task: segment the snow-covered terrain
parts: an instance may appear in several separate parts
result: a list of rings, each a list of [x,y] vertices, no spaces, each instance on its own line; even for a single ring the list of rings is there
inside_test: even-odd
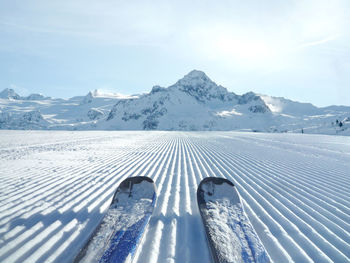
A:
[[[0,93],[0,129],[40,129],[63,130],[193,130],[201,131],[217,130],[231,130],[269,132],[280,133],[284,132],[350,135],[350,107],[342,106],[332,106],[324,108],[319,108],[307,103],[301,103],[279,98],[249,92],[242,95],[238,95],[213,82],[204,72],[193,70],[173,85],[166,88],[155,85],[150,92],[145,94],[126,96],[118,94],[106,93],[96,90],[86,95],[65,100],[61,99],[55,99],[38,94],[33,94],[27,97],[22,97],[11,89],[6,89]]]
[[[86,96],[74,97],[68,100],[58,99],[43,96],[39,98],[36,94],[23,98],[18,95],[13,95],[14,90],[4,90],[1,94],[11,94],[4,96],[0,96],[0,128],[5,129],[45,129],[68,130],[73,130],[81,126],[88,125],[92,130],[95,122],[109,113],[114,104],[121,99],[130,98],[122,95],[101,94],[97,91],[89,92]],[[36,99],[27,99],[33,97]]]
[[[0,131],[0,262],[70,262],[78,252],[107,209],[115,190],[121,181],[130,176],[150,176],[157,186],[158,201],[143,240],[136,254],[134,262],[211,262],[203,228],[197,205],[196,193],[199,182],[208,175],[228,178],[236,185],[242,198],[245,210],[269,254],[274,262],[350,262],[350,138],[342,136],[227,132],[174,132],[154,131],[150,132],[100,131],[77,132],[67,131]]]

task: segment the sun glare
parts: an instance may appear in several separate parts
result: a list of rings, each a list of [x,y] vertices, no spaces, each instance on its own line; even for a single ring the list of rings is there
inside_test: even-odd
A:
[[[207,28],[205,29],[197,29],[193,34],[195,46],[195,50],[209,59],[214,60],[229,61],[247,67],[253,67],[265,65],[278,58],[280,52],[275,43],[263,35],[246,32],[242,33],[232,31],[228,29],[226,30],[222,28]]]
[[[262,40],[253,40],[240,38],[227,35],[228,36],[222,36],[216,39],[216,40],[213,44],[215,49],[220,56],[228,56],[232,58],[238,59],[242,61],[252,62],[256,62],[270,58],[274,55],[273,48]]]

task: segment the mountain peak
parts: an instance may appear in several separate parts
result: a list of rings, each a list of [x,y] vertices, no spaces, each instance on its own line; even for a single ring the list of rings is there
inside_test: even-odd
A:
[[[5,89],[1,92],[0,93],[0,98],[7,99],[20,99],[20,96],[12,89],[7,88]]]
[[[193,70],[191,71],[186,75],[185,75],[183,79],[197,79],[210,80],[208,76],[202,71],[197,70]]]
[[[193,70],[187,74],[181,79],[176,82],[174,86],[218,86],[202,71],[197,70]]]
[[[195,97],[198,101],[202,102],[214,100],[227,101],[231,101],[235,100],[236,95],[232,92],[228,92],[226,88],[219,86],[208,77],[204,72],[197,70],[193,70],[187,74],[173,85],[169,87],[172,90],[178,90],[186,93],[191,96]]]

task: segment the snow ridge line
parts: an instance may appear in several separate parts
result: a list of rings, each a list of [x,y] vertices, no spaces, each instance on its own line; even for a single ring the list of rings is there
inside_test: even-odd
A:
[[[350,179],[346,175],[348,174],[344,174],[343,170],[338,169],[336,165],[333,164],[335,162],[339,163],[339,161],[336,157],[332,159],[332,169],[329,168],[329,162],[328,165],[324,165],[324,162],[312,162],[312,164],[309,160],[307,163],[304,159],[305,167],[313,166],[316,170],[320,171],[324,171],[325,170],[337,175],[333,180],[338,183],[334,186],[343,187],[339,183],[344,183],[344,181],[350,183]],[[279,146],[281,145],[273,146],[269,144],[260,143],[259,145],[263,147],[273,147],[277,149],[283,150],[287,149]],[[236,137],[233,139],[238,140],[247,141],[252,142],[252,139],[248,137]],[[292,153],[300,154],[300,150],[298,151],[292,151],[294,150],[288,148],[288,150]],[[299,145],[294,143],[293,146],[305,147],[304,146],[303,144],[299,144]],[[306,157],[310,157],[310,154],[302,154]],[[294,167],[298,167],[298,163],[294,163]],[[287,161],[291,164],[291,159]],[[269,142],[276,143],[275,141],[271,141]],[[324,153],[321,157],[325,157]],[[273,158],[268,160],[273,161]],[[344,162],[341,162],[342,165],[344,165]],[[280,142],[279,140],[279,143],[286,143],[284,142]],[[334,182],[327,182],[331,184]],[[350,155],[348,159],[350,160]],[[350,168],[349,164],[347,166]],[[267,142],[269,141],[265,141],[263,142]],[[327,150],[323,150],[323,152],[325,151]],[[310,174],[313,175],[313,173]]]
[[[25,202],[20,205],[14,204],[13,206],[19,211],[25,208],[24,205],[30,206],[30,204],[35,202],[41,198],[43,193],[45,193],[45,196],[49,196],[51,198],[46,200],[47,202],[51,202],[55,196],[60,196],[62,200],[62,198],[60,189],[63,189],[64,195],[69,196],[71,191],[66,192],[66,185],[74,186],[77,185],[81,186],[80,184],[82,178],[86,184],[85,176],[86,170],[90,168],[89,166],[84,166],[84,168],[81,167],[73,170],[69,170],[62,172],[58,172],[59,176],[58,178],[56,174],[51,175],[53,176],[48,175],[48,181],[44,180],[45,183],[36,187],[27,189],[26,191],[17,190],[23,194],[17,195],[17,199],[23,201],[27,195],[31,203]],[[11,207],[7,207],[7,213],[14,215],[14,211],[8,210]],[[71,178],[67,180],[66,176],[69,176],[75,173],[75,177],[71,177]],[[57,190],[57,185],[60,187]],[[11,203],[15,200],[10,200]],[[77,174],[76,171],[80,171]],[[56,194],[50,194],[54,192]]]
[[[247,172],[246,170],[244,173],[245,165],[241,165],[233,164],[236,165],[236,169],[241,169],[243,171],[240,176],[245,176],[246,178],[249,174],[248,170]],[[214,150],[208,150],[202,152],[207,152],[211,154],[213,154],[216,158],[218,157],[218,153],[216,151],[214,155],[214,152]],[[348,251],[348,246],[343,241],[342,248],[343,246],[343,251]],[[326,246],[324,246],[324,249],[329,249],[329,244],[328,242]],[[342,259],[341,257],[340,260],[344,260],[346,258],[344,254]],[[255,174],[255,176],[259,174],[259,172],[254,172]],[[260,183],[258,189],[261,189],[261,185]],[[254,184],[256,183],[252,181],[251,181],[250,182],[250,186],[252,182]],[[313,230],[312,232],[317,234],[317,232]],[[276,206],[275,204],[275,207],[279,207],[281,206]],[[347,248],[344,248],[344,244],[345,246]],[[266,192],[266,193],[270,195],[270,194]],[[337,252],[336,254],[338,254]],[[338,259],[339,261],[339,258]]]
[[[345,215],[350,213],[346,213],[350,204],[348,204],[344,198],[340,198],[336,195],[344,196],[339,190],[334,190],[337,195],[323,189],[323,187],[317,189],[314,185],[318,183],[317,180],[306,180],[303,176],[302,178],[298,175],[304,173],[295,169],[288,169],[288,166],[283,165],[279,164],[274,164],[274,168],[279,168],[285,172],[275,176],[276,178],[280,178],[285,180],[294,185],[300,189],[302,189],[304,194],[309,193],[324,203],[325,206],[330,206],[334,207],[334,214],[338,211]],[[270,163],[268,161],[264,162],[258,162],[264,165],[268,170],[269,166],[266,165]],[[247,155],[246,160],[250,160],[251,156]],[[340,202],[335,202],[334,199],[338,199],[336,200]],[[313,182],[315,184],[310,184],[309,182]],[[242,154],[240,158],[244,158]],[[273,172],[274,170],[270,170]],[[310,187],[312,191],[311,193]],[[331,180],[331,178],[328,179]]]
[[[251,175],[250,170],[243,168],[241,168],[242,173],[247,178],[251,185],[259,185],[261,188],[262,184],[266,190],[261,194],[275,207],[278,207],[280,212],[287,217],[290,222],[293,218],[293,222],[300,232],[305,234],[306,239],[310,242],[316,244],[317,249],[319,248],[325,251],[329,251],[331,252],[326,254],[333,254],[334,252],[330,250],[334,247],[321,236],[319,234],[320,229],[315,230],[311,225],[301,219],[300,220],[300,215],[296,215],[287,205],[282,202],[284,198],[283,196],[279,196],[278,202],[275,195],[271,195],[274,191],[270,188],[262,181],[258,179],[258,173],[253,172],[255,179],[254,181],[250,179]],[[342,242],[344,243],[339,246],[346,250],[350,248],[344,248],[344,244],[346,247],[346,243]],[[294,206],[292,202],[288,200],[290,206]],[[344,260],[344,258],[339,258],[335,260]],[[339,250],[336,254],[342,254]],[[311,235],[306,235],[309,233],[314,233]]]
[[[60,175],[64,175],[68,174],[69,175],[76,174],[76,171],[78,171],[78,174],[82,174],[88,170],[88,168],[95,167],[97,167],[96,166],[95,162],[94,164],[84,165],[80,167],[78,167],[74,169],[63,167],[61,168],[48,170],[48,173],[49,171],[51,175],[54,171],[54,173],[58,173]],[[116,156],[111,156],[109,159],[111,160],[105,159],[103,160],[106,167],[113,161],[117,161],[118,157],[127,156],[127,155],[131,155],[133,153],[124,152],[122,151],[121,153]],[[44,175],[40,173],[38,173],[35,177],[31,177],[31,180],[36,179],[40,178]],[[33,191],[29,193],[35,192],[38,190],[36,189],[29,189],[29,190]],[[19,192],[23,193],[23,189],[20,189],[16,191]],[[32,184],[38,183],[34,180]],[[22,175],[25,176],[29,176],[26,174]],[[51,176],[56,176],[57,178],[57,175],[53,175]],[[49,178],[47,181],[51,180]],[[42,185],[43,184],[39,185],[42,186]]]
[[[271,164],[270,166],[274,168],[279,168],[285,172],[283,173],[279,173],[278,177],[290,178],[294,181],[292,182],[305,190],[303,191],[308,191],[309,187],[315,189],[315,185],[317,182],[318,188],[313,192],[319,195],[319,198],[325,198],[323,197],[331,195],[330,199],[324,201],[328,204],[329,202],[335,205],[339,205],[335,201],[334,203],[333,198],[339,198],[335,195],[328,191],[326,184],[324,189],[321,184],[319,184],[318,176],[320,176],[320,174],[315,175],[309,167],[313,167],[313,164],[306,164],[304,169],[300,169],[300,163],[292,163],[288,159],[288,165],[284,164],[281,162],[275,163],[272,158],[268,160],[261,161],[257,160],[256,162],[258,162],[268,168],[267,164]],[[242,159],[245,155],[247,160],[255,157],[245,153],[240,155]],[[344,204],[346,205],[336,209],[344,210],[348,210],[349,204]],[[338,194],[341,194],[338,188],[333,190]],[[318,194],[321,191],[319,190],[323,188],[322,195]],[[318,179],[315,181],[309,180],[313,178]],[[339,199],[337,200],[341,202],[346,200]],[[305,176],[301,177],[299,176],[305,173]],[[349,189],[345,190],[345,195]],[[333,171],[330,170],[328,174],[329,174]],[[310,185],[310,181],[314,183]],[[344,185],[343,181],[340,185]],[[342,197],[348,198],[346,195]],[[329,170],[328,167],[325,171]],[[330,181],[330,178],[327,179]],[[308,180],[304,179],[307,178]],[[296,183],[301,182],[298,184]],[[296,168],[299,167],[299,169]]]
[[[240,191],[241,196],[247,201],[254,210],[259,216],[260,220],[264,221],[269,230],[271,234],[268,236],[273,236],[273,238],[270,237],[269,241],[267,245],[268,252],[272,250],[271,257],[279,259],[285,259],[288,263],[292,257],[295,262],[301,261],[302,262],[311,262],[311,260],[301,248],[287,234],[279,223],[273,219],[270,215],[252,195],[248,191],[251,189],[246,189],[242,187],[240,182],[236,180],[230,175],[236,175],[234,171],[227,167],[228,170],[221,166],[221,165],[216,159],[212,159],[213,163],[215,163],[217,167],[217,172],[216,176],[220,175],[223,177],[233,181]],[[289,252],[284,249],[284,246],[288,248]],[[292,255],[297,253],[297,258]],[[283,247],[283,250],[276,249]]]
[[[52,186],[51,191],[47,191],[51,188],[44,188],[38,193],[36,188],[32,193],[37,193],[31,196],[30,201],[31,203],[35,203],[41,197],[41,192],[47,195],[53,192],[60,196],[60,200],[65,199],[65,196],[69,196],[72,200],[74,193],[72,197],[71,192],[74,192],[74,188],[78,186],[82,191],[82,186],[81,182],[83,182],[83,186],[89,186],[91,180],[86,180],[86,171],[93,167],[92,165],[86,167],[80,172],[75,176],[73,181],[67,181],[65,175],[73,175],[75,171],[67,172],[59,177],[55,180],[48,183],[47,186]],[[64,194],[63,198],[59,195],[59,191],[55,188],[58,184],[61,189],[66,189],[64,185],[68,185],[72,186],[70,190]],[[112,157],[112,160],[106,163],[107,168],[116,159]],[[7,211],[14,216],[20,216],[12,211]],[[18,211],[22,212],[23,207],[17,206]],[[35,211],[31,210],[30,213],[39,212],[42,205],[39,206],[39,211]],[[24,196],[19,196],[19,199],[23,199]],[[91,171],[92,174],[98,171]],[[28,203],[25,202],[23,205]],[[50,197],[55,197],[51,195]],[[46,200],[49,202],[51,200]],[[31,205],[28,204],[27,207]],[[26,194],[29,195],[31,192],[30,193]]]
[[[159,205],[163,202],[164,194],[164,189],[163,185],[173,156],[176,143],[175,140],[169,140],[168,143],[168,149],[166,155],[163,155],[163,159],[157,172],[153,177],[157,187],[158,196],[157,205],[150,220],[148,228],[149,229],[148,234],[145,238],[144,247],[146,248],[141,248],[141,252],[137,259],[142,259],[146,258],[148,262],[156,262],[158,258],[160,246],[161,246],[161,239],[163,231],[164,225],[163,221],[154,217],[161,214],[161,205]]]
[[[117,185],[120,183],[116,183],[123,180],[127,177],[131,175],[136,175],[142,171],[142,167],[145,161],[151,161],[147,158],[143,158],[146,156],[140,155],[138,157],[132,160],[133,164],[132,166],[125,170],[122,170],[123,174],[121,178],[115,177],[111,178],[111,183],[108,185],[113,186]],[[110,199],[113,194],[115,190],[115,187],[110,187],[108,191],[103,196],[107,196],[107,200]],[[147,155],[152,154],[153,149],[152,151],[150,148],[144,153]],[[101,202],[105,203],[105,200]],[[110,202],[106,203],[109,204],[109,203]]]
[[[177,224],[176,217],[178,217],[178,213],[177,208],[172,207],[171,204],[174,205],[175,197],[176,173],[176,165],[178,161],[179,142],[179,138],[176,138],[174,153],[167,175],[168,179],[168,183],[165,190],[163,204],[160,209],[160,215],[163,217],[168,217],[168,220],[163,220],[163,224],[166,231],[163,230],[161,238],[160,248],[158,257],[157,262],[161,263],[163,259],[168,262],[174,262],[176,242],[176,230]]]
[[[142,158],[142,157],[141,155],[139,159],[140,159],[143,160],[141,159],[147,160],[147,158]],[[158,144],[158,146],[159,146],[159,145]],[[135,159],[134,158],[134,160],[135,160]],[[114,193],[114,190],[113,191]]]
[[[198,243],[206,246],[207,244],[205,234],[203,230],[201,219],[199,214],[199,210],[197,204],[197,198],[196,193],[198,185],[200,173],[195,173],[193,166],[194,159],[193,158],[193,153],[189,146],[191,143],[187,136],[183,139],[184,143],[183,144],[186,158],[184,160],[184,170],[187,166],[187,176],[190,176],[187,179],[189,183],[188,187],[189,194],[189,198],[188,202],[191,209],[191,213],[186,213],[185,216],[186,220],[185,221],[186,241],[186,252],[183,254],[183,250],[179,249],[179,254],[184,256],[179,258],[179,262],[189,262],[189,263],[195,259],[193,256],[197,257],[198,262],[205,262],[205,260],[210,258],[209,250],[206,250],[201,247],[194,245]],[[179,240],[179,242],[183,243],[183,240]],[[203,256],[200,259],[199,255]],[[188,233],[192,233],[191,235]]]
[[[277,191],[282,192],[287,195],[291,196],[293,202],[298,202],[300,207],[308,207],[310,213],[312,213],[314,217],[318,215],[325,219],[327,222],[328,226],[333,224],[334,221],[338,222],[337,224],[342,226],[348,230],[346,231],[350,231],[350,225],[345,221],[336,215],[341,212],[339,209],[334,209],[334,211],[328,211],[325,207],[320,205],[319,202],[323,203],[323,201],[321,200],[316,201],[310,200],[314,197],[303,192],[300,192],[298,187],[295,186],[288,181],[283,179],[283,177],[279,176],[276,172],[268,167],[260,165],[257,161],[253,166],[259,167],[258,169],[265,170],[264,175],[268,178],[270,178],[271,183]],[[319,213],[313,213],[313,210],[317,210]],[[310,199],[307,199],[304,195],[309,196]],[[290,194],[287,192],[288,186]],[[341,228],[342,232],[346,230]],[[291,192],[294,195],[290,195]],[[297,196],[300,199],[296,199]]]

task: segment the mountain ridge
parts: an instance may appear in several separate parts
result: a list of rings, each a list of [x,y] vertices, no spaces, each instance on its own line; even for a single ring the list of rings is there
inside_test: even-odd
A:
[[[272,132],[295,132],[350,135],[349,128],[350,107],[342,106],[332,106],[319,108],[309,103],[302,103],[283,98],[257,94],[251,91],[241,95],[237,95],[211,80],[203,71],[193,70],[169,87],[154,86],[150,92],[138,95],[126,95],[106,93],[97,90],[89,92],[86,96],[77,96],[66,100],[47,97],[40,94],[33,94],[27,97],[21,97],[12,89],[6,89],[0,93],[0,129],[52,129],[75,130],[196,130],[230,130]]]

